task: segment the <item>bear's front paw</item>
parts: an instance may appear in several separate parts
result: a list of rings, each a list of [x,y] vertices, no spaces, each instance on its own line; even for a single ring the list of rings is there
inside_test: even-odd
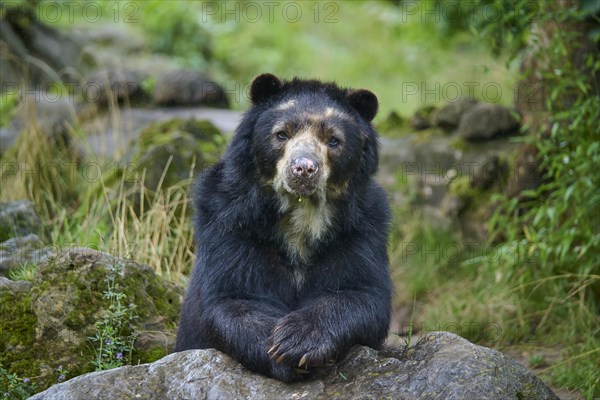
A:
[[[271,360],[270,375],[274,378],[284,382],[289,383],[300,381],[305,379],[310,376],[310,371],[306,369],[300,368],[295,368],[289,364],[281,363]]]
[[[333,364],[336,354],[336,347],[332,338],[322,329],[317,326],[308,318],[296,313],[292,313],[283,318],[278,321],[269,340],[270,346],[268,353],[270,357],[278,363],[284,363],[294,367],[306,369],[316,367],[321,367]]]

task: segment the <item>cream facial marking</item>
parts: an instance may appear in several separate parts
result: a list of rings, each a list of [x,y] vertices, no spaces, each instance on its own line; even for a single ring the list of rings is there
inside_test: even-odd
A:
[[[348,117],[345,113],[341,111],[331,107],[327,107],[324,113],[323,112],[323,117],[335,117],[333,116],[340,118],[348,118]]]
[[[278,110],[286,110],[291,108],[296,105],[297,101],[293,99],[291,99],[287,101],[278,105],[276,108]]]

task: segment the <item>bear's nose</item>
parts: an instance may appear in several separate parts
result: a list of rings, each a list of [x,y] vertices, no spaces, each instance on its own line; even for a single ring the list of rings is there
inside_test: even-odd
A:
[[[297,158],[292,161],[291,166],[292,173],[295,177],[302,178],[306,178],[311,179],[315,177],[319,168],[318,164],[316,161],[309,158],[301,157],[302,158]]]

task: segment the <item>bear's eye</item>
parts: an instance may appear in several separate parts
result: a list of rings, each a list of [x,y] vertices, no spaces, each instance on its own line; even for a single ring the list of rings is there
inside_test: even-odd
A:
[[[278,131],[277,133],[276,131],[276,136],[279,141],[286,141],[288,139],[288,135],[283,131]]]
[[[335,148],[339,146],[340,142],[340,140],[334,137],[331,137],[328,142],[328,146],[331,148]]]

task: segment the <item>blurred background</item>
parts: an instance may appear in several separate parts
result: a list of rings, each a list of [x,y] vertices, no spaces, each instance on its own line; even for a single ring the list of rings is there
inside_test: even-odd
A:
[[[197,174],[220,157],[248,103],[248,85],[256,75],[268,71],[282,78],[315,78],[377,93],[381,108],[374,122],[381,136],[381,164],[377,178],[387,189],[395,213],[388,250],[396,289],[391,341],[409,344],[426,331],[450,330],[476,343],[502,350],[539,374],[563,399],[600,397],[600,210],[599,0],[537,0],[253,1],[73,1],[13,0],[0,4],[0,182],[0,390],[22,399],[61,380],[92,370],[155,360],[171,351],[180,301],[194,257],[188,188]]]

